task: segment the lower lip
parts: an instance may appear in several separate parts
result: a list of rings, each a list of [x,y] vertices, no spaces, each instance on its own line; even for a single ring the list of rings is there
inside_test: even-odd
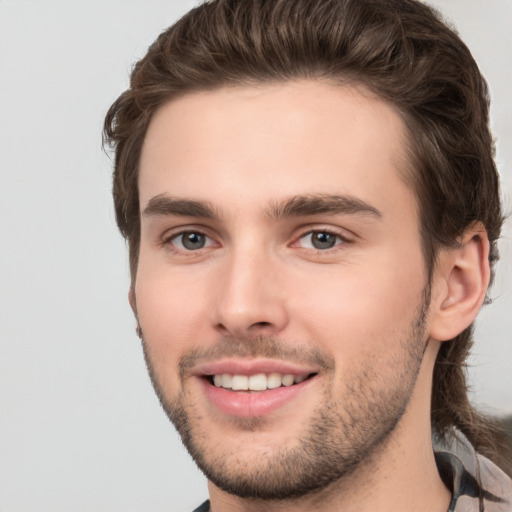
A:
[[[310,385],[315,378],[314,377],[297,384],[286,387],[284,386],[274,389],[262,391],[232,391],[212,385],[204,378],[201,379],[205,393],[210,402],[219,410],[223,413],[229,416],[252,418],[267,415],[286,405],[293,400]]]

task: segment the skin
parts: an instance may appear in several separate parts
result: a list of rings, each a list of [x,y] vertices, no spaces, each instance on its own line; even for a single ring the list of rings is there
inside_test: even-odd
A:
[[[485,271],[475,270],[469,278],[464,266],[468,260],[480,269],[485,267],[485,237],[471,232],[461,244],[465,251],[442,253],[429,295],[421,248],[416,199],[402,177],[407,167],[404,126],[392,108],[364,91],[312,81],[300,81],[283,84],[228,88],[186,95],[161,107],[153,118],[145,140],[140,164],[141,244],[137,275],[129,298],[143,333],[145,352],[152,379],[164,407],[205,463],[232,479],[254,480],[266,474],[296,477],[286,453],[299,453],[322,416],[337,424],[324,435],[328,448],[340,442],[340,453],[361,442],[366,457],[320,490],[288,499],[250,499],[227,493],[211,475],[209,485],[212,511],[301,510],[434,510],[446,511],[450,495],[439,478],[432,453],[429,410],[432,370],[440,342],[470,323],[483,299],[480,288],[485,285]],[[286,358],[301,366],[311,365],[317,374],[300,392],[277,409],[258,417],[242,418],[224,413],[210,402],[196,368],[208,361],[265,362]],[[296,197],[335,197],[351,198],[374,210],[284,213],[277,207]],[[336,245],[320,251],[312,245],[311,232],[331,233]],[[183,245],[182,232],[205,234],[205,246],[191,251]],[[192,200],[210,208],[214,216],[207,217],[197,209],[184,211],[182,205]],[[183,201],[177,211],[167,199]],[[346,427],[355,416],[359,429]],[[372,446],[363,445],[366,438],[374,441]],[[312,355],[323,356],[321,365]]]

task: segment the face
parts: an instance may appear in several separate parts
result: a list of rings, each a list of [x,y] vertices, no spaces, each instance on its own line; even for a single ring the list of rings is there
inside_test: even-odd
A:
[[[411,402],[426,343],[426,319],[429,297],[421,249],[415,197],[401,177],[405,165],[404,130],[398,115],[386,104],[353,88],[303,81],[284,84],[233,88],[190,94],[166,104],[154,115],[145,140],[140,165],[141,247],[132,301],[142,329],[145,354],[152,381],[164,407],[199,466],[216,486],[240,496],[276,499],[305,495],[351,473],[364,461],[372,460],[394,432]]]

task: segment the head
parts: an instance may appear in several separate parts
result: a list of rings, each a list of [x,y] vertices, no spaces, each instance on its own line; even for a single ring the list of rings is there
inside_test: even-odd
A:
[[[105,139],[115,150],[114,197],[118,225],[129,244],[132,285],[136,282],[141,238],[141,207],[139,191],[139,168],[148,129],[158,112],[171,102],[198,93],[233,88],[266,87],[303,81],[318,81],[333,87],[359,89],[389,106],[402,122],[404,159],[409,163],[401,167],[401,178],[415,196],[425,283],[423,302],[429,297],[430,283],[443,248],[457,247],[465,233],[479,225],[490,241],[490,266],[497,258],[496,244],[502,224],[497,171],[493,160],[494,152],[488,117],[489,100],[486,84],[470,52],[455,32],[444,23],[436,12],[422,3],[406,0],[373,1],[369,0],[217,0],[200,5],[159,36],[146,55],[133,69],[130,86],[111,107],[105,122]],[[459,428],[476,444],[483,443],[476,415],[468,403],[464,365],[471,343],[470,326],[441,345],[434,368],[431,419],[434,428],[442,435],[453,426]],[[424,308],[420,307],[411,330],[421,338]],[[419,360],[422,354],[415,353],[410,356]]]

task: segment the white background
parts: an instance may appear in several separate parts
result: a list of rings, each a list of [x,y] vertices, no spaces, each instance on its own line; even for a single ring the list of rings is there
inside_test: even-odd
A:
[[[69,512],[190,511],[206,497],[206,486],[159,406],[148,379],[127,299],[128,273],[125,245],[116,231],[110,196],[110,160],[100,151],[102,120],[110,104],[126,86],[130,68],[160,31],[196,3],[192,1],[151,0],[0,0],[0,512]],[[512,0],[436,0],[460,30],[490,82],[493,100],[493,128],[498,140],[498,163],[502,175],[506,212],[512,210],[512,100]],[[476,402],[512,414],[512,387],[509,374],[512,361],[512,228],[508,222],[493,296],[496,302],[481,314],[470,374]]]

